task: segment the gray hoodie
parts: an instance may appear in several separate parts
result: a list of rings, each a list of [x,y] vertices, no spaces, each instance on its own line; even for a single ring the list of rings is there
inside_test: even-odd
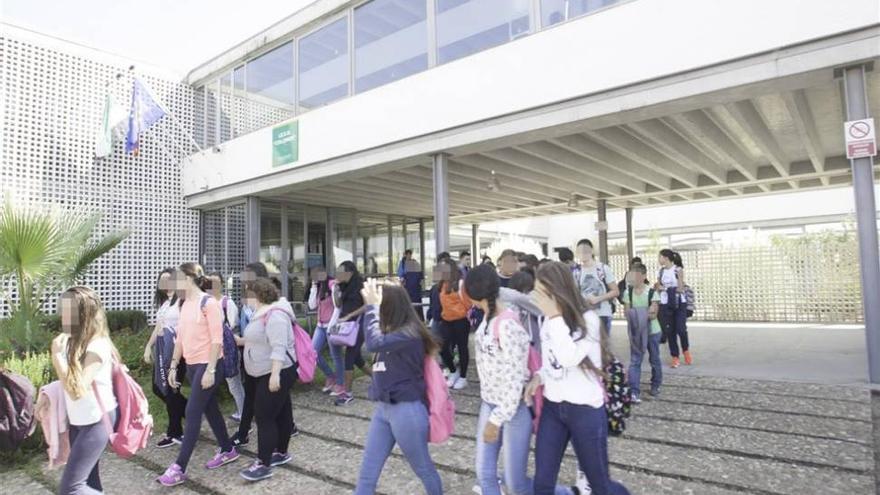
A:
[[[244,331],[243,337],[245,341],[244,352],[244,364],[247,374],[254,377],[264,376],[271,372],[273,360],[282,362],[282,368],[287,368],[293,365],[295,352],[291,322],[289,316],[294,314],[291,305],[284,298],[270,305],[261,307],[253,316]]]

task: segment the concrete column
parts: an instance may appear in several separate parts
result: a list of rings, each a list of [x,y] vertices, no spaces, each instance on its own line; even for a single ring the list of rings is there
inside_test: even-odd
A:
[[[261,227],[260,201],[258,197],[246,197],[246,230],[247,234],[246,245],[246,259],[248,263],[259,261],[260,253]]]
[[[608,263],[608,245],[607,222],[607,201],[604,199],[598,199],[598,221],[600,225],[598,230],[599,242],[599,253],[601,261],[606,264]]]
[[[289,238],[288,212],[286,207],[281,207],[281,255],[280,271],[282,286],[281,295],[285,297],[289,297],[289,284],[290,280],[288,268],[291,257]]]
[[[434,220],[436,251],[438,255],[442,252],[449,250],[449,212],[448,189],[448,155],[441,153],[433,155],[433,183],[434,205]]]
[[[873,158],[859,158],[851,161],[857,220],[862,297],[865,324],[869,374],[869,379],[872,385],[871,396],[873,428],[872,440],[874,453],[875,472],[880,472],[880,305],[876,304],[876,294],[880,293],[880,253],[878,249],[877,221],[874,188]],[[847,120],[856,120],[869,117],[865,79],[865,65],[859,65],[844,69],[844,85]],[[880,494],[880,476],[875,481],[875,492]]]
[[[479,224],[472,224],[471,241],[471,267],[476,267],[478,263],[480,247],[479,228]]]
[[[419,242],[420,262],[423,272],[423,273],[427,273],[429,269],[425,263],[426,259],[425,254],[425,223],[424,219],[420,218],[419,221]]]
[[[393,252],[393,228],[392,219],[390,215],[387,218],[387,222],[388,262],[388,272],[387,272],[389,276],[394,276],[396,273],[397,260]]]
[[[626,216],[626,230],[627,256],[627,265],[630,261],[635,256],[634,251],[635,248],[634,243],[633,218],[633,208],[628,206],[625,210]]]

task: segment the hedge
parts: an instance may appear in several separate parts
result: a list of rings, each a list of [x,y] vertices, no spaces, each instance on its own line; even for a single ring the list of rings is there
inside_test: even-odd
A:
[[[145,312],[138,310],[108,310],[106,314],[108,326],[111,333],[125,329],[129,329],[133,332],[137,333],[147,327],[147,318]],[[61,323],[59,315],[46,315],[43,323],[45,328],[55,333],[61,332]]]

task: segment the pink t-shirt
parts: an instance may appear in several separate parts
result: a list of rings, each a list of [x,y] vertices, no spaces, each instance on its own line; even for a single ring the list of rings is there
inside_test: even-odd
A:
[[[222,327],[223,318],[220,303],[212,297],[208,297],[204,307],[204,312],[200,307],[202,296],[187,299],[181,307],[177,330],[178,338],[182,348],[182,355],[187,364],[209,364],[210,345],[220,345],[220,353],[218,357],[222,357],[223,332]]]

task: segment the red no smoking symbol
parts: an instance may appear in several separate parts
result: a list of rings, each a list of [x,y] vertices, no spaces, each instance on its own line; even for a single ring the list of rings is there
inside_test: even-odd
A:
[[[865,138],[870,132],[870,127],[868,123],[859,121],[854,123],[849,127],[848,132],[852,138],[857,139]]]

